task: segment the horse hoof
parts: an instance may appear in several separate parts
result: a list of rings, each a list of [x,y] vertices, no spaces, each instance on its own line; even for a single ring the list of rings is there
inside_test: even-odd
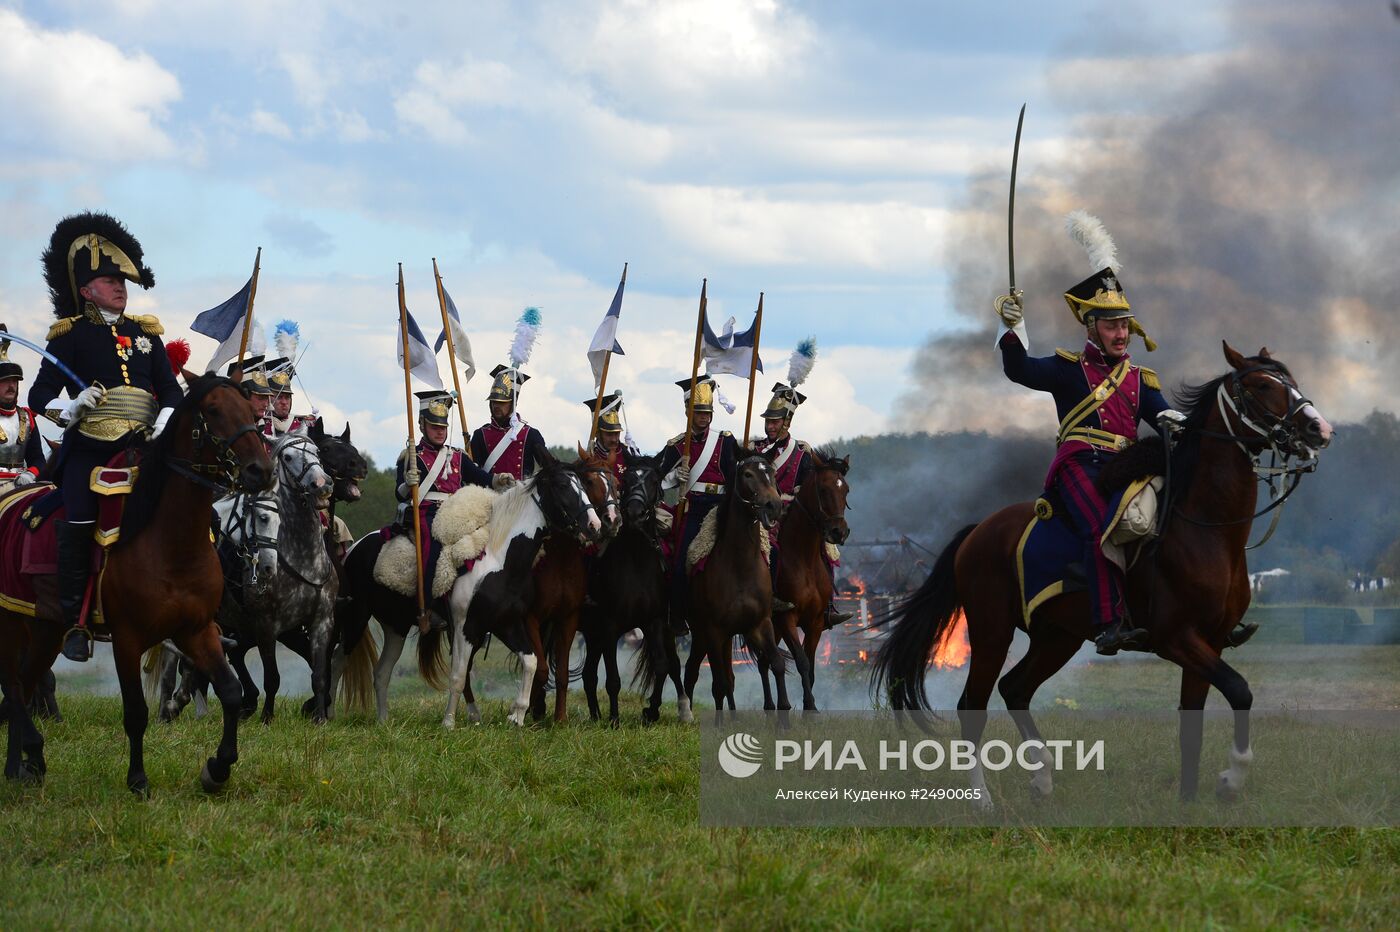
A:
[[[1220,774],[1216,788],[1217,799],[1222,802],[1231,803],[1238,801],[1242,793],[1242,788],[1236,785],[1228,771]]]
[[[607,727],[611,729],[620,729],[621,725],[620,723],[620,719],[616,717],[613,717],[609,719]]]
[[[9,780],[24,786],[40,786],[44,781],[44,772],[28,761],[22,761],[13,773],[5,774]]]
[[[226,781],[215,780],[210,770],[208,761],[206,761],[202,768],[200,775],[200,780],[202,788],[206,793],[213,794],[222,790],[225,785]]]
[[[659,710],[650,708],[642,709],[642,720],[644,724],[654,724],[658,722],[660,718]]]
[[[254,716],[256,709],[254,708],[240,708],[238,716],[240,721],[248,721]]]
[[[1029,785],[1029,791],[1030,797],[1033,803],[1041,803],[1049,800],[1052,794],[1052,789],[1032,779]]]
[[[480,711],[473,704],[468,707],[467,713],[468,721],[472,724],[480,725],[482,721],[482,717]]]
[[[137,780],[128,782],[128,790],[135,796],[142,799],[149,799],[151,794],[149,783],[144,775]]]

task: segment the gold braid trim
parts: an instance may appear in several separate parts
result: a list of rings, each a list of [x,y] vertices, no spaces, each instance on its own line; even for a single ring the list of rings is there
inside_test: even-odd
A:
[[[1146,387],[1161,391],[1161,384],[1159,376],[1153,369],[1146,367],[1139,367],[1141,380]]]
[[[1073,352],[1069,350],[1061,348],[1056,348],[1056,354],[1062,358],[1077,363],[1081,360],[1082,353],[1078,352]]]
[[[69,333],[77,320],[82,319],[80,315],[60,319],[51,326],[45,341],[51,341],[56,338]]]

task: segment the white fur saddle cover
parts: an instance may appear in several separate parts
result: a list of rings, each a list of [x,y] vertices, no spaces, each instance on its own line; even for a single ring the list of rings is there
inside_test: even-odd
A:
[[[693,574],[712,551],[717,539],[717,522],[720,508],[716,507],[707,514],[688,550],[686,565],[688,574]],[[766,563],[771,562],[771,542],[768,530],[759,525],[759,542],[761,552]]]
[[[498,493],[484,487],[466,486],[452,494],[440,507],[432,523],[431,534],[443,547],[431,584],[431,598],[440,598],[448,592],[466,562],[480,557],[484,553],[489,537],[489,524]],[[395,592],[408,596],[415,596],[417,590],[414,544],[411,534],[401,534],[388,541],[381,550],[373,571],[375,581]]]

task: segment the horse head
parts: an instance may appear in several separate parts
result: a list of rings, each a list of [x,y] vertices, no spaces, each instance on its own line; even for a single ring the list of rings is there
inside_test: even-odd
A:
[[[580,444],[577,448],[577,460],[574,467],[582,482],[587,495],[602,523],[603,536],[607,538],[615,537],[621,527],[621,517],[618,506],[618,491],[613,470],[614,455],[604,456],[586,453]]]
[[[795,500],[799,506],[813,521],[826,542],[843,545],[850,535],[850,528],[845,516],[848,505],[849,484],[846,480],[850,463],[850,457],[838,458],[828,451],[809,451],[814,468]],[[815,500],[810,504],[804,500],[809,497]]]
[[[270,583],[278,567],[278,548],[281,520],[279,500],[275,490],[244,498],[240,526],[242,547],[253,554],[252,572],[249,587],[258,592],[264,591]]]
[[[585,490],[579,474],[571,467],[546,454],[536,475],[530,480],[545,518],[551,528],[577,535],[580,543],[587,545],[598,541],[602,534],[602,524]]]
[[[326,434],[319,418],[311,424],[308,434],[316,444],[322,466],[333,482],[332,495],[336,501],[351,503],[358,501],[363,494],[358,483],[367,476],[368,466],[364,456],[350,443],[350,427],[347,421],[345,431],[339,436]]]
[[[1286,366],[1274,359],[1266,348],[1262,348],[1257,356],[1247,358],[1222,340],[1225,357],[1232,369],[1221,383],[1222,396],[1230,407],[1242,430],[1227,421],[1227,427],[1248,448],[1271,446],[1305,459],[1314,459],[1319,451],[1329,445],[1333,434],[1332,426],[1303,394]]]
[[[279,483],[288,490],[306,494],[318,495],[328,488],[329,480],[321,462],[318,449],[311,437],[299,429],[287,433],[276,442],[271,454],[274,461]]]
[[[241,384],[241,371],[235,371],[233,379],[212,375],[201,376],[183,369],[196,418],[185,417],[179,426],[171,425],[170,429],[177,429],[188,436],[190,445],[194,448],[193,458],[205,466],[216,464],[202,462],[210,453],[223,461],[240,488],[253,493],[270,487],[274,477],[272,464],[256,426],[248,389]],[[207,455],[202,447],[205,437],[213,441]]]
[[[624,461],[626,468],[623,481],[622,500],[623,517],[627,524],[647,530],[653,529],[658,504],[661,498],[662,476],[659,469],[659,456],[650,457],[626,452]]]
[[[782,501],[776,485],[776,477],[771,454],[759,454],[749,448],[741,448],[738,453],[739,462],[736,467],[733,494],[742,505],[746,507],[765,529],[771,529],[780,517],[782,510]]]

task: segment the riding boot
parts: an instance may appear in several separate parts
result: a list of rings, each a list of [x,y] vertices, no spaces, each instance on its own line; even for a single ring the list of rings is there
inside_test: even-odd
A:
[[[772,597],[772,611],[774,614],[792,611],[795,607],[794,604],[783,599],[774,594]]]
[[[90,631],[82,625],[82,609],[91,572],[93,522],[75,523],[61,521],[56,524],[57,554],[57,579],[62,621],[66,632],[62,648],[63,656],[75,662],[85,662],[92,656]]]
[[[849,621],[854,617],[854,613],[837,611],[834,602],[830,602],[827,607],[825,617],[825,629],[830,630],[838,625]]]
[[[1239,647],[1249,640],[1259,629],[1259,624],[1252,622],[1238,624],[1227,636],[1226,641],[1226,647]]]
[[[1095,639],[1097,653],[1107,656],[1115,655],[1120,650],[1141,649],[1147,635],[1146,628],[1131,628],[1128,620],[1122,619],[1105,627]]]

